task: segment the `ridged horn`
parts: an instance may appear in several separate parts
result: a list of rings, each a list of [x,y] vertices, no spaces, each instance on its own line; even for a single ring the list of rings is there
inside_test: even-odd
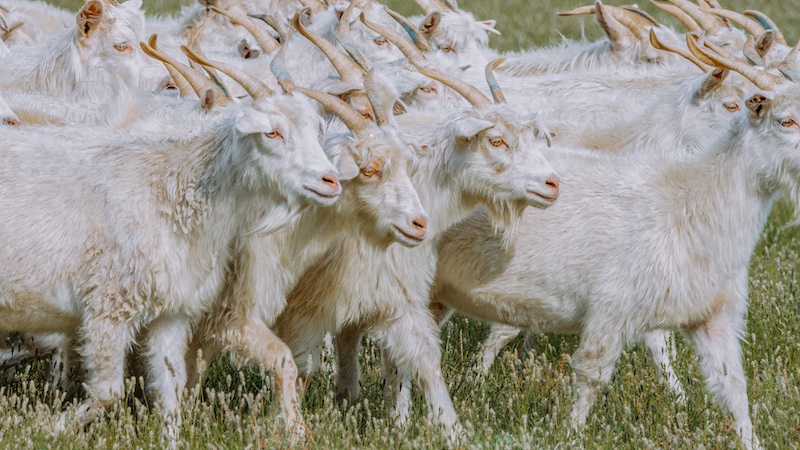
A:
[[[250,17],[244,14],[223,10],[212,5],[210,9],[216,13],[226,16],[231,20],[237,23],[247,30],[253,36],[263,52],[268,53],[272,52],[278,49],[280,45],[269,33]]]
[[[623,8],[610,5],[603,5],[614,17],[618,22],[630,30],[637,38],[645,35],[648,33],[648,29],[654,26],[652,23],[643,16],[635,12]]]
[[[198,71],[179,62],[168,55],[158,51],[157,42],[157,35],[153,34],[150,38],[148,43],[140,42],[140,45],[145,54],[164,63],[172,65],[187,81],[199,97],[203,92],[209,88],[219,91],[219,88],[209,79]],[[220,92],[218,92],[217,101],[217,105],[222,106],[230,101]]]
[[[281,46],[288,41],[288,37],[291,33],[289,28],[282,20],[277,20],[274,16],[266,14],[249,14],[249,16],[262,21],[277,31],[280,41]]]
[[[374,69],[371,69],[364,78],[364,87],[366,94],[375,116],[375,122],[378,126],[389,124],[389,118],[387,111],[380,93],[381,88],[376,83],[374,77],[375,76]]]
[[[397,47],[409,60],[421,60],[426,58],[419,49],[408,40],[394,30],[384,26],[374,23],[367,19],[365,14],[362,12],[359,17],[362,23],[368,28],[384,37]]]
[[[270,69],[276,78],[278,83],[289,96],[294,87],[294,83],[285,64],[285,55],[288,44],[288,39],[275,55],[270,64]]]
[[[765,71],[757,69],[741,61],[723,56],[713,50],[713,47],[708,47],[710,51],[696,45],[697,50],[704,54],[709,59],[713,61],[716,67],[726,68],[737,72],[759,87],[760,89],[769,90],[783,82],[781,78]]]
[[[316,14],[324,11],[328,9],[328,6],[319,0],[299,0],[303,7],[309,9],[312,14]]]
[[[650,26],[658,27],[662,25],[655,19],[655,18],[645,11],[641,9],[636,6],[624,5],[619,8],[624,10],[637,15],[641,17],[646,20]]]
[[[441,11],[440,8],[435,5],[431,1],[427,0],[414,0],[417,5],[421,8],[426,15],[432,12],[437,11]]]
[[[800,50],[800,39],[787,55],[783,62],[778,66],[778,70],[788,79],[793,82],[800,82],[800,74],[797,67],[797,57]]]
[[[369,71],[369,67],[365,59],[357,47],[352,39],[350,29],[350,22],[355,6],[355,1],[351,1],[351,3],[341,16],[339,24],[335,32],[335,36],[352,60],[356,62],[362,69],[365,73]]]
[[[747,39],[744,45],[742,50],[744,55],[751,64],[762,67],[766,67],[766,64],[760,55],[755,48],[755,41],[752,35],[748,35]]]
[[[700,61],[704,64],[708,65],[712,67],[716,67],[715,61],[707,57],[705,53],[700,50],[702,43],[698,43],[698,40],[702,41],[705,37],[699,37],[693,33],[687,33],[685,37],[687,47],[691,53],[693,55]]]
[[[317,90],[309,89],[294,85],[293,89],[318,102],[333,113],[358,137],[362,135],[374,126],[371,122],[364,118],[361,114],[337,97]]]
[[[250,96],[255,100],[259,100],[265,98],[274,94],[274,93],[267,85],[243,71],[230,65],[219,62],[210,61],[198,55],[186,46],[181,46],[181,50],[189,57],[205,67],[211,67],[219,70],[227,75],[236,82],[241,85]]]
[[[714,15],[708,12],[701,10],[699,6],[687,0],[666,0],[681,9],[694,19],[701,28],[702,29],[710,33],[719,30],[723,25],[721,21]]]
[[[300,13],[296,13],[292,19],[292,25],[297,31],[321,50],[331,63],[343,81],[348,82],[361,82],[363,78],[364,73],[360,66],[355,63],[349,58],[338,50],[335,45],[326,40],[321,36],[309,30],[303,25],[300,17]]]
[[[758,21],[761,26],[766,30],[771,30],[775,32],[775,37],[776,41],[784,45],[787,45],[787,41],[777,26],[767,15],[762,12],[755,10],[747,10],[742,13],[746,16],[750,17]]]
[[[689,32],[701,33],[702,29],[694,19],[684,11],[674,5],[660,1],[654,0],[649,1],[656,7],[667,12],[679,20]]]
[[[759,23],[737,12],[723,9],[711,9],[709,10],[703,10],[709,13],[725,18],[738,25],[751,35],[758,36],[764,31],[764,28],[758,24]]]
[[[405,17],[392,10],[387,6],[384,6],[384,10],[396,21],[399,23],[408,34],[411,40],[414,44],[421,52],[426,53],[431,52],[431,45],[418,28],[418,27]]]
[[[566,11],[562,11],[555,13],[559,16],[567,16],[584,15],[595,14],[595,9],[594,5],[584,6],[575,8],[571,10]]]
[[[493,71],[507,59],[503,56],[501,56],[488,63],[485,69],[485,76],[493,98],[495,103],[498,104],[506,103],[505,97],[494,75]]]
[[[442,10],[449,10],[453,12],[459,12],[459,10],[457,6],[454,1],[448,0],[434,0],[437,4],[441,5]]]
[[[410,61],[421,74],[438,81],[457,91],[461,95],[476,108],[485,108],[493,103],[483,93],[473,86],[463,81],[456,78],[423,66],[418,61]]]
[[[677,54],[688,60],[694,64],[704,72],[706,72],[712,68],[712,66],[705,64],[690,52],[680,47],[668,45],[659,40],[656,34],[655,29],[651,29],[649,33],[650,42],[653,47],[659,50],[665,51]]]

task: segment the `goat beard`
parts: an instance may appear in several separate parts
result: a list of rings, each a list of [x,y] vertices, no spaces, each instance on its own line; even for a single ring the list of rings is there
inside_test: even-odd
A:
[[[496,201],[486,205],[486,208],[496,235],[502,233],[502,241],[504,250],[509,251],[513,250],[517,235],[517,230],[521,221],[524,211],[527,205],[519,202],[504,202]]]

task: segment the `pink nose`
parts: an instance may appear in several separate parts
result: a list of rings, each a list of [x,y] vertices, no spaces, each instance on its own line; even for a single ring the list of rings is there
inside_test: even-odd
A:
[[[549,176],[545,181],[546,186],[550,188],[552,193],[552,197],[557,197],[559,192],[559,182],[558,178],[554,175]]]
[[[412,220],[412,225],[415,231],[421,236],[425,236],[427,232],[427,220],[424,216],[420,216]]]
[[[20,124],[18,119],[14,117],[8,117],[3,119],[3,124],[6,125],[10,126],[19,127]]]
[[[334,193],[338,192],[340,187],[337,174],[332,173],[328,173],[323,175],[321,179],[322,183],[330,189]]]

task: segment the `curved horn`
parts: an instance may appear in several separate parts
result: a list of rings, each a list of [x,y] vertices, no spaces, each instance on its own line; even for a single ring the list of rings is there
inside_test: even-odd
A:
[[[393,19],[399,23],[408,34],[411,40],[420,51],[426,53],[431,51],[430,44],[418,28],[418,27],[405,17],[392,10],[387,6],[384,6],[384,9]]]
[[[705,73],[713,67],[706,64],[701,61],[690,52],[683,49],[684,48],[667,45],[661,42],[656,35],[655,30],[651,28],[649,34],[651,46],[659,50],[671,52],[679,55],[693,63]]]
[[[446,10],[448,9],[454,12],[459,12],[459,10],[457,6],[454,1],[448,0],[435,0],[436,3],[438,3],[443,6],[442,10]]]
[[[304,9],[308,8],[311,14],[317,14],[324,11],[328,9],[328,6],[319,0],[299,0],[302,5]]]
[[[558,12],[556,14],[559,16],[569,16],[595,14],[595,8],[593,4],[588,6],[584,6],[575,8],[571,10]]]
[[[367,19],[363,11],[360,15],[361,22],[368,28],[383,36],[392,43],[399,48],[402,53],[410,60],[418,60],[425,59],[425,57],[417,47],[394,30],[389,28],[372,22]]]
[[[776,41],[784,45],[787,45],[787,41],[777,26],[767,15],[762,12],[755,10],[746,10],[742,13],[746,16],[754,19],[766,30],[771,30],[775,32],[775,37]]]
[[[414,0],[417,5],[422,9],[425,14],[428,14],[435,11],[441,11],[439,10],[441,9],[434,5],[431,1],[425,0]]]
[[[288,39],[282,46],[273,58],[270,64],[270,69],[278,81],[278,83],[289,96],[291,92],[295,86],[287,69],[285,63],[285,55],[288,44]]]
[[[265,14],[249,14],[249,16],[262,21],[277,31],[280,41],[281,45],[288,42],[288,38],[291,33],[290,30],[283,21],[277,20],[274,16]]]
[[[438,81],[448,86],[456,91],[472,104],[475,108],[482,108],[493,104],[483,93],[473,86],[463,81],[456,78],[423,66],[418,61],[409,61],[416,67],[419,72],[428,77]]]
[[[778,67],[779,71],[789,80],[795,82],[800,82],[800,74],[798,74],[797,65],[797,61],[798,51],[800,51],[800,40],[790,51],[782,63]]]
[[[226,16],[231,20],[239,24],[249,32],[254,37],[261,48],[265,53],[269,53],[278,49],[280,45],[269,33],[255,22],[247,15],[220,9],[215,6],[211,6],[210,9],[216,13]]]
[[[662,25],[655,19],[655,18],[645,11],[636,6],[622,5],[624,6],[619,7],[624,10],[637,15],[641,17],[646,20],[650,26],[658,27]]]
[[[255,100],[259,100],[274,94],[274,93],[267,85],[243,71],[230,65],[218,62],[210,61],[198,55],[185,46],[181,46],[181,49],[187,56],[203,66],[212,67],[219,70],[227,75],[236,82],[241,85],[250,96]]]
[[[677,18],[690,32],[700,33],[702,30],[695,20],[684,11],[681,9],[671,4],[655,0],[649,0],[656,7],[663,10]]]
[[[379,94],[380,87],[376,85],[374,77],[374,69],[371,69],[364,78],[364,87],[367,97],[375,115],[375,123],[380,126],[382,125],[389,124],[389,117],[382,98]]]
[[[737,12],[721,9],[713,9],[709,10],[703,10],[707,12],[727,19],[743,28],[746,32],[754,36],[758,36],[765,30],[757,22]]]
[[[331,63],[343,81],[348,82],[361,82],[364,74],[360,66],[355,63],[349,58],[338,50],[334,45],[317,34],[307,29],[302,23],[300,17],[300,13],[296,13],[292,19],[292,25],[298,32],[317,46],[325,55]]]
[[[718,30],[722,27],[721,21],[714,15],[708,12],[702,11],[699,6],[687,0],[666,0],[668,1],[685,12],[697,22],[702,29],[708,32],[714,32]]]
[[[752,35],[748,35],[747,39],[742,50],[744,55],[751,64],[762,67],[766,67],[766,64],[759,53],[755,50],[755,41]]]
[[[693,33],[687,33],[685,37],[687,47],[691,53],[693,55],[700,61],[704,64],[708,65],[712,67],[716,67],[715,61],[707,57],[705,53],[700,50],[700,44],[696,41],[701,38]]]
[[[772,89],[773,87],[782,83],[782,79],[779,77],[765,71],[756,69],[748,64],[738,60],[725,57],[719,54],[715,51],[708,51],[698,46],[696,48],[708,58],[713,61],[715,66],[729,69],[737,72],[752,82],[761,89],[768,90]],[[714,50],[711,46],[709,49]]]
[[[496,104],[506,103],[505,97],[501,90],[499,85],[497,82],[493,72],[496,68],[506,60],[505,56],[501,56],[488,63],[485,69],[485,76],[494,100]]]
[[[374,125],[346,103],[337,97],[317,90],[309,89],[297,86],[292,88],[308,97],[313,99],[322,104],[326,108],[338,116],[342,121],[357,137],[362,135]]]
[[[652,23],[643,16],[635,12],[611,5],[603,5],[614,17],[618,22],[630,30],[637,38],[646,35],[648,31],[648,28],[654,26]]]
[[[365,73],[369,71],[368,64],[359,50],[352,40],[350,30],[350,22],[355,6],[355,1],[351,1],[351,3],[341,16],[339,24],[335,32],[335,36],[347,53],[361,68]]]
[[[206,89],[211,88],[218,90],[218,87],[209,79],[194,69],[183,64],[166,54],[160,52],[157,48],[157,35],[153,34],[150,38],[148,43],[140,42],[141,48],[148,56],[173,66],[187,81],[199,97]],[[229,101],[220,91],[217,97],[217,104],[221,106],[225,104]]]

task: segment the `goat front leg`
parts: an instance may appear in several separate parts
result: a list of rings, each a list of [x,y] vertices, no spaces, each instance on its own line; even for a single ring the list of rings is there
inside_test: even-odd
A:
[[[748,406],[747,385],[742,362],[741,346],[738,338],[739,332],[744,328],[742,315],[736,312],[727,312],[723,310],[701,324],[685,329],[686,335],[694,346],[699,356],[701,366],[706,378],[708,389],[726,412],[732,416],[738,433],[747,449],[761,448],[759,441],[753,429]]]
[[[415,308],[411,307],[389,323],[379,324],[374,327],[375,336],[385,350],[384,355],[388,356],[387,360],[395,363],[399,377],[406,378],[411,377],[418,381],[427,401],[430,416],[434,422],[442,426],[446,434],[453,438],[457,434],[459,427],[456,414],[441,369],[441,347],[438,335],[438,328],[428,308]],[[403,382],[396,383],[396,393],[400,393]]]
[[[493,324],[489,335],[482,344],[480,352],[480,358],[482,363],[481,367],[482,373],[487,374],[494,361],[502,349],[510,343],[522,330],[511,326],[500,324]]]
[[[596,396],[607,384],[610,380],[616,363],[623,350],[623,344],[625,340],[613,323],[606,326],[599,324],[587,323],[578,348],[572,356],[572,365],[576,375],[575,398],[572,413],[573,424],[578,428],[583,428],[586,422],[587,417]]]
[[[645,333],[644,340],[645,346],[648,350],[656,370],[657,375],[662,381],[667,383],[673,394],[679,403],[685,404],[686,400],[685,393],[679,380],[673,369],[671,362],[676,358],[676,353],[674,340],[670,332],[662,330]]]
[[[350,406],[360,397],[360,373],[359,354],[362,331],[361,327],[357,325],[348,325],[343,328],[337,333],[335,338],[336,352],[336,365],[337,363],[335,394],[337,402],[341,404],[346,401]]]

